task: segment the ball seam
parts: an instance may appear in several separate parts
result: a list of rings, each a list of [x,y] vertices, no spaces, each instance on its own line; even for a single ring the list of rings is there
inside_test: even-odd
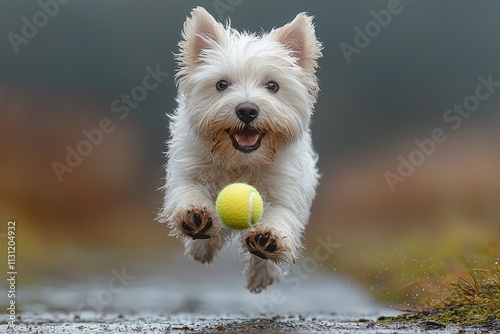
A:
[[[254,224],[253,219],[253,198],[255,194],[255,192],[253,191],[251,191],[249,197],[249,212],[250,220],[249,218],[250,225],[252,225]]]

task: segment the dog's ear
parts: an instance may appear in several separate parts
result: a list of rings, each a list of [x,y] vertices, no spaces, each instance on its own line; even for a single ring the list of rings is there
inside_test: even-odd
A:
[[[318,41],[316,37],[314,25],[312,21],[313,17],[309,16],[305,13],[299,13],[293,21],[279,28],[273,30],[270,34],[271,39],[281,43],[294,52],[294,56],[297,57],[299,65],[307,70],[310,70],[314,72],[318,65],[316,60],[322,57],[322,44]]]
[[[189,67],[196,65],[202,50],[216,46],[217,44],[221,45],[225,44],[226,38],[226,34],[223,25],[215,20],[213,16],[206,11],[203,7],[197,7],[191,11],[191,16],[187,18],[184,24],[182,35],[183,40],[179,43],[180,53],[177,57],[180,61],[179,65]]]

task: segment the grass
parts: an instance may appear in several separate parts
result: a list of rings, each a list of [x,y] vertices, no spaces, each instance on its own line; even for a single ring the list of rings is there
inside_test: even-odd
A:
[[[420,298],[413,312],[396,317],[379,319],[381,322],[406,321],[417,322],[423,324],[434,324],[438,326],[476,326],[500,329],[500,247],[494,247],[489,255],[478,257],[470,263],[471,261],[464,260],[462,264],[454,262],[450,273],[446,275],[419,282],[416,287],[419,291],[426,290],[426,295]]]
[[[372,224],[358,227],[356,231],[342,235],[337,234],[332,238],[341,245],[325,262],[325,267],[329,270],[353,277],[357,283],[365,287],[377,301],[387,303],[401,309],[415,304],[415,300],[428,293],[428,289],[425,285],[434,277],[445,275],[451,271],[446,259],[455,259],[467,254],[474,254],[467,257],[471,258],[479,254],[489,254],[492,234],[486,228],[481,229],[468,222],[457,223],[455,219],[449,224],[437,219],[426,226],[417,221],[410,225],[390,228],[382,227],[378,224]],[[488,259],[481,257],[486,265]],[[422,288],[418,291],[417,284]]]

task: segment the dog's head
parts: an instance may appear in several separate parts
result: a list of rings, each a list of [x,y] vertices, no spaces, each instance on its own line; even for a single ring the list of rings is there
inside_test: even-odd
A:
[[[194,9],[184,25],[183,39],[179,44],[180,52],[177,56],[179,70],[176,76],[178,86],[184,105],[179,111],[186,117],[193,135],[202,139],[203,144],[209,145],[211,154],[222,163],[232,166],[265,164],[274,160],[277,152],[284,146],[293,144],[308,131],[313,108],[319,90],[316,77],[317,59],[321,57],[321,44],[316,38],[312,18],[303,13],[297,15],[293,21],[268,33],[260,35],[237,31],[216,21],[205,9],[199,7]]]

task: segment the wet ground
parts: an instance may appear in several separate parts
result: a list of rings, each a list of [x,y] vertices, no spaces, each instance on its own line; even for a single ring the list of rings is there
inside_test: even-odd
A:
[[[236,333],[405,333],[421,332],[422,328],[393,325],[389,327],[376,324],[374,320],[383,315],[387,316],[399,314],[394,310],[374,302],[368,294],[350,281],[334,273],[321,270],[321,266],[308,266],[298,263],[283,282],[259,294],[250,294],[245,287],[245,278],[241,274],[242,265],[237,250],[228,250],[211,266],[201,265],[180,255],[173,257],[173,263],[156,267],[136,265],[118,266],[91,281],[84,280],[79,284],[64,282],[48,282],[19,290],[16,302],[23,312],[18,312],[18,325],[12,327],[1,321],[0,333],[9,331],[21,333]],[[6,291],[1,291],[0,304],[7,305]],[[459,330],[447,330],[450,334]]]
[[[14,327],[0,325],[0,332],[33,333],[39,334],[52,333],[79,333],[83,334],[108,333],[208,333],[296,333],[300,334],[311,333],[364,333],[368,334],[381,333],[447,333],[466,333],[458,329],[437,329],[413,326],[400,325],[382,326],[366,319],[359,321],[348,320],[345,316],[330,314],[316,314],[305,315],[301,314],[279,315],[270,316],[235,313],[219,314],[221,315],[187,313],[167,314],[151,312],[127,313],[106,312],[97,314],[92,312],[66,313],[68,312],[56,312],[30,313],[21,316],[22,323]]]

